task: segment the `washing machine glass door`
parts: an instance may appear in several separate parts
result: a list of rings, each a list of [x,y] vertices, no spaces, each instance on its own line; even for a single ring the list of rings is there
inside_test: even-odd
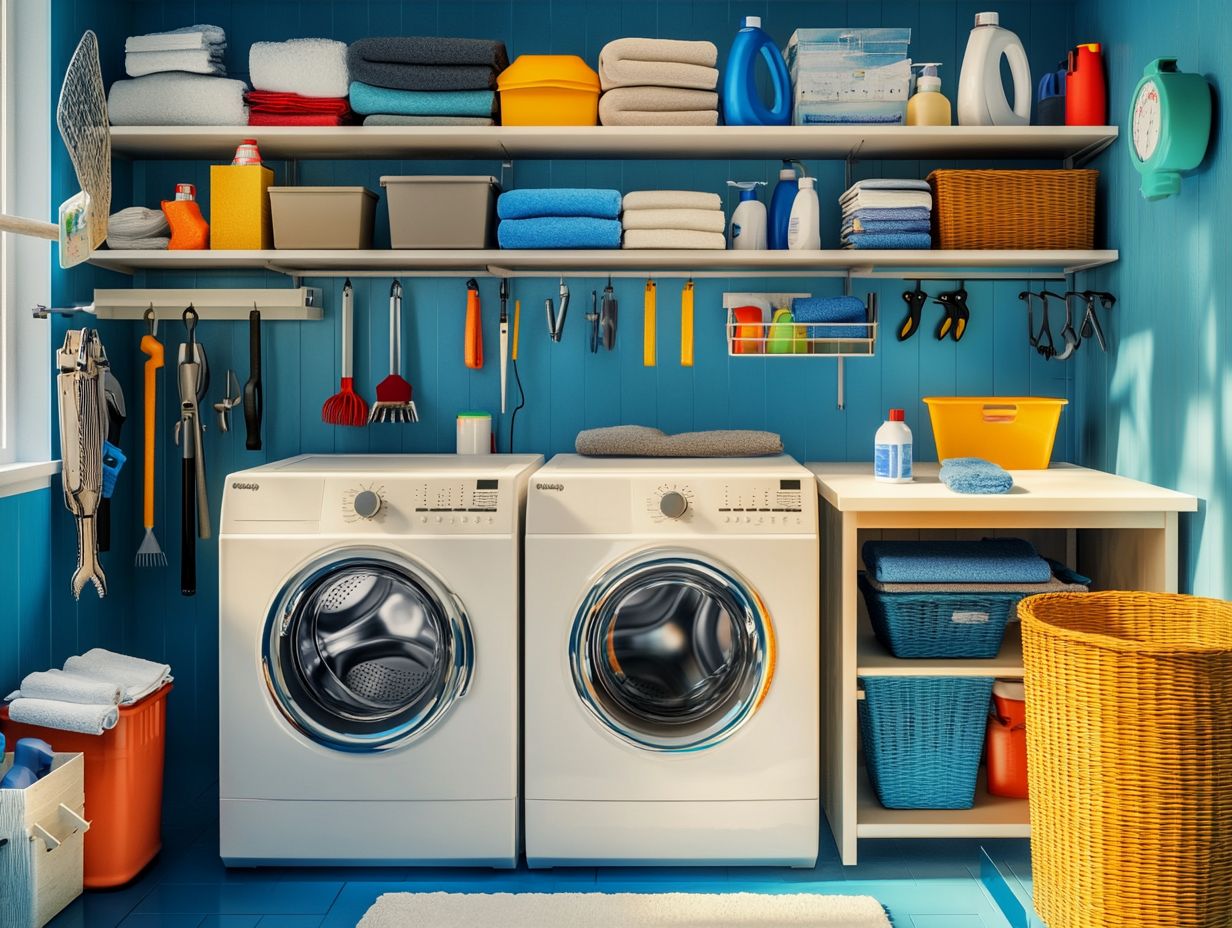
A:
[[[774,667],[774,639],[772,622],[758,594],[732,570],[711,560],[686,551],[662,550],[642,554],[614,565],[593,584],[574,621],[570,651],[574,679],[580,698],[597,719],[623,740],[653,751],[689,751],[710,747],[730,736],[753,715],[769,688]]]
[[[461,602],[427,569],[389,552],[350,548],[314,562],[288,582],[274,602],[267,624],[263,652],[267,684],[276,704],[288,721],[306,736],[329,747],[351,751],[381,750],[401,745],[421,735],[444,716],[455,700],[463,695],[473,670],[471,632]]]

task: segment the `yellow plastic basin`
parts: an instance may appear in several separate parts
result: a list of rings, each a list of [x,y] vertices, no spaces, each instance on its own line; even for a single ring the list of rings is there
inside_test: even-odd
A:
[[[596,125],[598,121],[599,76],[580,57],[572,55],[520,55],[498,78],[501,108],[501,124],[506,125]]]
[[[1061,411],[1068,401],[1061,398],[1029,397],[928,397],[923,400],[928,407],[939,460],[966,457],[979,457],[1011,470],[1046,469],[1049,465]]]

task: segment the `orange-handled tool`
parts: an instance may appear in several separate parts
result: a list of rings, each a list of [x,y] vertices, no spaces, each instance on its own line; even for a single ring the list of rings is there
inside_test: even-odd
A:
[[[149,357],[143,368],[144,377],[143,502],[143,523],[146,533],[136,555],[135,562],[137,566],[166,566],[166,558],[159,545],[153,531],[155,515],[154,501],[157,370],[165,365],[164,346],[154,337],[155,323],[153,309],[148,309],[145,314],[150,331],[141,338],[140,350]]]
[[[475,369],[482,369],[483,362],[482,325],[480,296],[477,282],[474,278],[467,280],[467,305],[464,347],[464,360],[466,368]]]

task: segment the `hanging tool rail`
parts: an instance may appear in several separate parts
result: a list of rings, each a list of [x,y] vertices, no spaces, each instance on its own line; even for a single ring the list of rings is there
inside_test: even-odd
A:
[[[318,287],[296,287],[288,289],[216,289],[204,288],[182,289],[136,289],[94,290],[94,302],[85,306],[59,307],[36,306],[32,311],[35,318],[47,318],[51,315],[91,314],[100,319],[135,320],[149,320],[148,312],[153,309],[153,319],[160,321],[180,320],[184,307],[192,304],[202,321],[221,320],[245,320],[254,307],[260,310],[264,321],[310,321],[323,319],[323,290]]]

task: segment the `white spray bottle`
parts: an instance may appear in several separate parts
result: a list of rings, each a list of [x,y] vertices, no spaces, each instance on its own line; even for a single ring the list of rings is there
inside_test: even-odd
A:
[[[765,250],[767,246],[767,212],[765,204],[757,199],[757,186],[765,186],[765,181],[728,181],[727,184],[740,190],[740,200],[732,215],[730,225],[730,250]]]

